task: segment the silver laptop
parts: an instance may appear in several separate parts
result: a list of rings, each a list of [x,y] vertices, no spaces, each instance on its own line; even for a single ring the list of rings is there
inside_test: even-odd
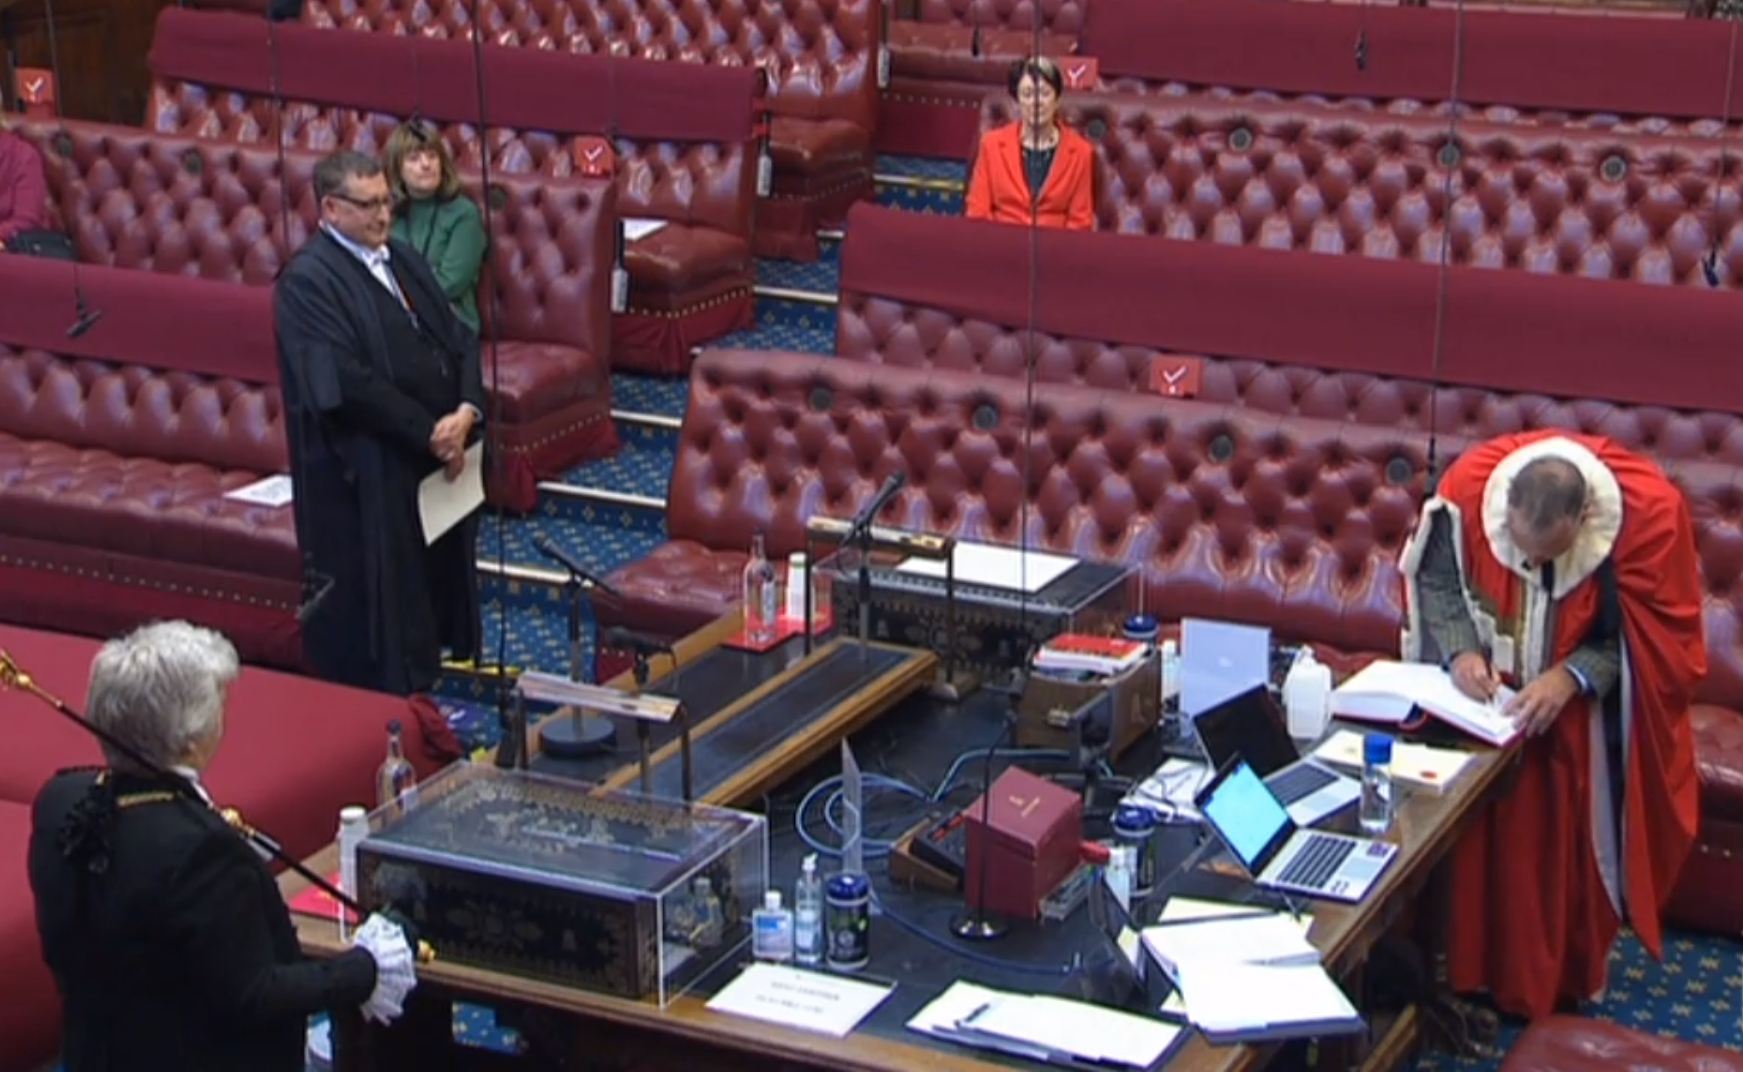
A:
[[[1397,847],[1389,842],[1318,831],[1303,831],[1292,821],[1286,808],[1246,761],[1238,757],[1224,767],[1195,800],[1204,819],[1258,886],[1350,903],[1361,901],[1396,856]]]
[[[1266,686],[1255,686],[1199,714],[1193,724],[1210,771],[1220,770],[1237,758],[1247,761],[1286,808],[1291,819],[1300,827],[1311,826],[1360,800],[1361,781],[1299,752],[1287,729],[1286,719]]]
[[[1270,660],[1271,634],[1266,628],[1209,620],[1187,618],[1182,623],[1180,666],[1180,713],[1187,718],[1194,718],[1224,701],[1257,685],[1269,685],[1271,671]]]

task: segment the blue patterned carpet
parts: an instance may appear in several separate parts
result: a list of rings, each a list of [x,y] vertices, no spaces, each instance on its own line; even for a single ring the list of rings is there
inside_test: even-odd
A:
[[[1679,934],[1668,936],[1665,962],[1654,962],[1631,935],[1625,935],[1612,953],[1610,985],[1605,997],[1585,1010],[1586,1014],[1663,1035],[1743,1050],[1743,944],[1733,939]],[[505,522],[500,541],[493,521],[485,524],[480,554],[518,564],[549,566],[532,546],[537,535],[546,535],[604,573],[645,554],[663,538],[663,520],[659,511],[547,495],[533,517]],[[561,671],[567,667],[566,610],[560,590],[547,585],[485,578],[487,662],[494,663],[499,638],[506,638],[505,661],[511,667]],[[620,426],[626,445],[616,458],[585,464],[564,475],[563,483],[663,499],[672,464],[673,433],[628,424]],[[765,296],[757,302],[755,325],[714,345],[833,352],[834,308]],[[462,739],[472,747],[489,747],[497,737],[493,687],[485,677],[458,671],[443,681],[443,700]],[[837,290],[840,246],[830,241],[817,263],[760,262],[757,276],[762,286],[833,295]],[[682,417],[685,397],[684,381],[622,374],[614,376],[615,403],[623,411]],[[455,1036],[468,1044],[511,1053],[517,1045],[513,1032],[497,1029],[490,1009],[463,1006],[456,1010]],[[926,188],[883,186],[878,200],[916,212],[959,213],[960,192]],[[961,183],[963,165],[942,161],[884,158],[878,173]],[[1416,1072],[1493,1072],[1500,1063],[1431,1053],[1421,1056]],[[584,661],[591,661],[591,619],[583,623]],[[1521,1025],[1504,1027],[1502,1044],[1516,1040]]]

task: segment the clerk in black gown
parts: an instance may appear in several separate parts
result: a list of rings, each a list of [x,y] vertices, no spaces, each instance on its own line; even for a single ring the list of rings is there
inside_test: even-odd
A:
[[[426,547],[418,505],[418,485],[433,472],[459,478],[467,448],[482,426],[484,398],[478,340],[457,318],[433,273],[414,248],[389,238],[392,204],[387,180],[377,160],[345,150],[322,159],[313,179],[322,217],[321,228],[286,265],[275,285],[275,322],[293,480],[297,536],[311,592],[303,625],[305,660],[317,677],[399,695],[427,691],[437,679],[442,657],[474,658],[480,638],[474,553],[476,522],[471,518]]]

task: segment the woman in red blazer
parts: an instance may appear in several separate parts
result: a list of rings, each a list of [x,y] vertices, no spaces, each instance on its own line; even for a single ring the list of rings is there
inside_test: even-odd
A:
[[[1008,76],[1008,87],[1019,106],[1020,120],[988,132],[982,137],[970,175],[965,211],[968,218],[1086,230],[1094,229],[1094,150],[1086,138],[1059,123],[1057,116],[1064,81],[1057,65],[1049,59],[1038,57],[1015,61]]]

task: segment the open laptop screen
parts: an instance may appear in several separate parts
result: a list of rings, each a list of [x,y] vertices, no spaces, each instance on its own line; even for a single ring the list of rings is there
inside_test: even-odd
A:
[[[1258,685],[1230,698],[1201,713],[1193,723],[1211,768],[1220,770],[1236,757],[1245,759],[1261,778],[1266,778],[1296,762],[1301,757],[1288,734],[1286,723],[1266,685]]]
[[[1250,873],[1257,875],[1293,829],[1287,810],[1248,763],[1237,759],[1201,795],[1198,802],[1201,813]]]

